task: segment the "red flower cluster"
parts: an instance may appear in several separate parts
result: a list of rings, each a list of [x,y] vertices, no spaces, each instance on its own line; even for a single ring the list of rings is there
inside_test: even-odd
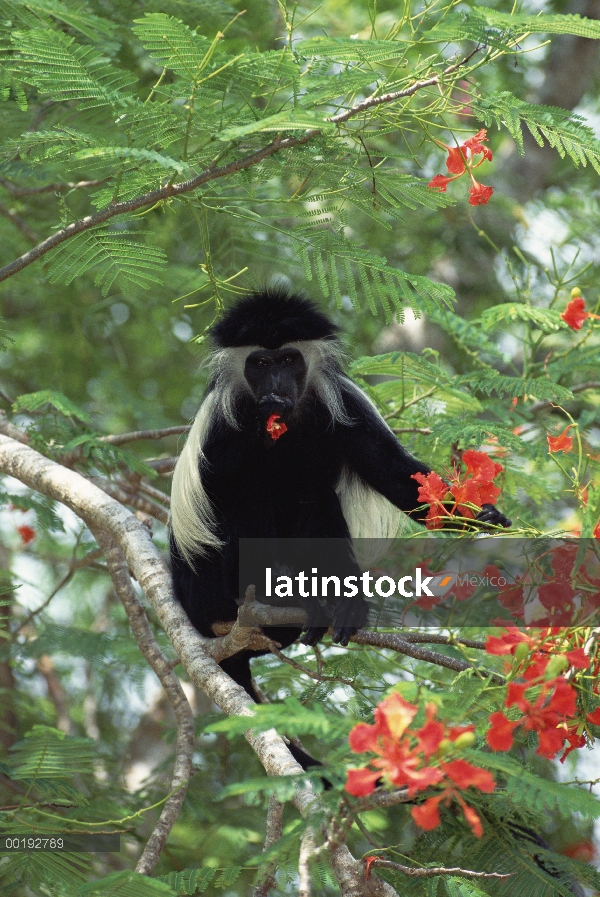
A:
[[[450,726],[435,719],[437,708],[433,703],[426,706],[426,723],[419,729],[408,728],[419,709],[395,692],[380,703],[374,712],[375,725],[360,723],[353,728],[349,736],[350,748],[357,753],[369,751],[377,755],[366,767],[348,770],[346,789],[353,796],[366,796],[373,792],[380,778],[396,787],[406,786],[409,798],[432,786],[443,785],[441,793],[429,798],[411,810],[412,818],[421,829],[430,830],[440,824],[439,806],[442,802],[447,806],[453,798],[458,802],[474,834],[480,838],[483,831],[480,820],[474,809],[466,804],[460,791],[471,786],[490,794],[495,788],[494,779],[488,771],[472,765],[463,759],[443,760],[451,749],[457,750],[473,742],[473,726]]]
[[[436,175],[430,182],[428,186],[441,192],[446,192],[448,183],[460,177],[467,171],[472,183],[469,193],[469,204],[474,205],[486,204],[489,200],[493,193],[493,189],[477,182],[471,172],[486,160],[492,160],[492,152],[490,148],[483,145],[483,141],[487,142],[486,129],[482,129],[457,147],[451,147],[439,141],[435,141],[449,152],[445,165],[452,176]],[[474,157],[481,154],[482,156],[479,162],[473,164]]]
[[[23,545],[27,546],[29,544],[33,541],[36,535],[35,531],[32,526],[26,525],[22,525],[16,528],[21,538]]]
[[[278,414],[272,414],[268,419],[266,425],[266,431],[274,441],[278,440],[288,429],[286,425],[280,418]]]
[[[504,704],[506,708],[516,706],[523,715],[511,721],[503,712],[492,713],[489,718],[491,725],[486,737],[489,747],[496,751],[509,751],[514,741],[514,730],[522,725],[524,730],[538,732],[538,755],[552,760],[567,740],[568,746],[561,758],[562,762],[571,751],[587,744],[583,733],[587,723],[600,724],[600,708],[587,714],[581,719],[577,717],[576,688],[564,675],[565,670],[588,670],[592,660],[586,653],[582,644],[574,647],[564,639],[564,631],[555,628],[530,632],[510,629],[500,637],[492,636],[487,639],[486,652],[499,656],[512,655],[517,662],[516,669],[524,681],[512,681],[508,684]],[[557,657],[561,675],[548,676],[550,664],[557,665]]]
[[[419,501],[430,506],[426,518],[426,528],[433,529],[442,527],[444,522],[443,518],[457,516],[471,519],[477,516],[470,505],[480,509],[485,504],[495,504],[501,490],[492,482],[503,469],[501,464],[492,460],[486,453],[473,450],[468,450],[463,453],[462,460],[466,467],[466,471],[463,475],[455,468],[446,483],[435,471],[427,474],[417,473],[411,476],[420,484],[418,494]]]
[[[582,297],[579,288],[574,288],[571,292],[571,299],[561,317],[568,325],[571,329],[579,331],[587,318],[600,320],[600,316],[592,313],[585,310],[585,301]]]

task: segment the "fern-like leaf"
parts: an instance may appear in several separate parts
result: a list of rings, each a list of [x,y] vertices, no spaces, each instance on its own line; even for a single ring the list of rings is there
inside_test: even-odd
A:
[[[551,332],[567,328],[567,324],[561,319],[559,312],[553,309],[540,308],[518,303],[504,303],[485,310],[481,316],[481,322],[485,330],[490,330],[507,322],[514,322],[519,321],[530,322],[545,332]]]
[[[30,411],[35,412],[41,410],[45,405],[49,405],[62,415],[76,419],[85,424],[91,425],[91,419],[88,414],[67,397],[55,390],[43,390],[35,393],[20,395],[13,404],[13,412],[18,413]]]
[[[177,872],[173,872],[159,878],[159,880],[165,882],[176,894],[183,895],[191,895],[204,892],[216,874],[217,870],[209,867],[205,867],[200,869],[187,869]]]
[[[132,30],[152,57],[162,66],[173,71],[191,82],[195,80],[203,64],[210,42],[205,37],[178,20],[162,13],[152,13],[136,20]]]
[[[114,62],[92,48],[78,45],[73,38],[66,35],[59,30],[37,29],[26,32],[17,33],[14,38],[16,52],[15,71],[27,83],[32,84],[55,101],[77,100],[81,109],[110,106],[116,111],[123,112],[129,101],[128,89],[134,82],[133,77],[119,68]]]
[[[102,286],[102,294],[106,295],[117,277],[122,277],[127,281],[146,289],[153,283],[163,282],[153,272],[159,272],[167,262],[163,250],[130,239],[127,231],[112,230],[108,227],[101,227],[75,237],[50,254],[49,281],[54,282],[62,281],[67,284],[90,269],[96,269],[95,283]]]
[[[341,38],[318,37],[301,41],[295,44],[294,48],[295,52],[306,58],[314,56],[329,58],[336,63],[357,62],[366,62],[371,63],[378,62],[388,59],[402,59],[406,53],[408,44],[402,41],[368,40]]]

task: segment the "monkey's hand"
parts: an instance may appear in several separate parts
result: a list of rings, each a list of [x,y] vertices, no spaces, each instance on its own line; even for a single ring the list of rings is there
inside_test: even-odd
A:
[[[484,504],[476,519],[479,523],[507,528],[511,527],[512,521],[499,511],[494,505],[488,504]]]

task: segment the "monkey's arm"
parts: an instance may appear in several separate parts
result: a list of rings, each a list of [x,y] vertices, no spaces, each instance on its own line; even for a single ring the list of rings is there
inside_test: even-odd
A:
[[[340,426],[339,433],[343,455],[348,465],[362,480],[419,523],[424,524],[428,509],[418,498],[419,483],[411,476],[416,473],[429,474],[431,468],[411,455],[399,442],[377,410],[357,387],[349,386],[344,395],[346,411],[354,424]],[[480,522],[507,527],[511,521],[493,506],[485,504],[477,518]]]

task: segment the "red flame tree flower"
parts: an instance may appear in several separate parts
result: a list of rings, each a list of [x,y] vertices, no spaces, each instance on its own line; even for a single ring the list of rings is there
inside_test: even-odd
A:
[[[485,793],[491,793],[496,785],[490,773],[455,755],[473,743],[473,726],[451,726],[436,719],[437,709],[433,703],[426,704],[426,721],[420,728],[411,728],[411,724],[418,712],[419,707],[407,701],[398,692],[394,692],[376,707],[374,712],[375,724],[358,723],[350,732],[349,743],[352,750],[357,753],[369,752],[375,756],[363,767],[349,770],[347,774],[346,791],[357,797],[370,795],[380,780],[395,787],[406,787],[409,798],[431,787],[441,787],[441,791],[411,809],[413,821],[423,830],[431,830],[441,823],[439,808],[441,804],[448,805],[454,800],[458,803],[474,834],[479,838],[484,831],[476,811],[465,802],[462,792],[471,786]]]
[[[484,162],[492,160],[492,150],[483,144],[488,140],[486,128],[481,130],[466,140],[459,146],[451,147],[439,141],[434,141],[446,149],[448,154],[445,164],[451,176],[438,174],[429,182],[428,186],[440,192],[446,192],[448,183],[459,178],[468,172],[471,182],[469,193],[469,204],[474,205],[486,204],[489,200],[493,193],[493,188],[477,182],[472,172]],[[479,155],[483,157],[474,164],[474,158]]]

